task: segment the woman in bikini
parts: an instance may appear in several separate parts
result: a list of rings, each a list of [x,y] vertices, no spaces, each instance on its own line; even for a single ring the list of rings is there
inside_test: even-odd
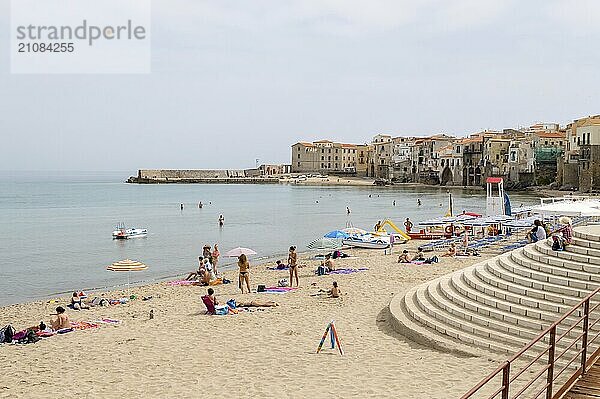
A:
[[[295,275],[296,286],[299,286],[297,259],[296,247],[292,245],[289,249],[288,263],[289,267],[290,285],[291,286],[293,286],[293,281]]]
[[[250,265],[245,254],[243,254],[238,257],[239,277],[239,286],[243,294],[244,293],[243,284],[244,280],[249,294],[250,292],[249,273],[249,269]]]

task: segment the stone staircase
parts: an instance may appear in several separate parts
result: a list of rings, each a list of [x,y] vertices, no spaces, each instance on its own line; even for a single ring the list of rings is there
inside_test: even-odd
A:
[[[533,339],[600,285],[600,225],[575,227],[573,242],[565,251],[552,251],[550,240],[534,243],[417,286],[393,298],[389,307],[394,327],[400,332],[414,341],[443,350],[474,354],[473,346],[506,353],[514,353]],[[567,333],[575,338],[580,331],[575,329]],[[571,317],[575,319],[581,315],[575,314]],[[558,334],[565,332],[557,329]]]

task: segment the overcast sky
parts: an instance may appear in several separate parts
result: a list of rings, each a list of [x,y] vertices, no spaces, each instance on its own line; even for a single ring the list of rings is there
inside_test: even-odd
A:
[[[593,18],[600,15],[600,1],[586,0],[557,1],[435,0],[410,1],[402,0],[271,0],[155,0],[152,9],[152,74],[144,75],[10,75],[9,40],[9,0],[0,1],[0,170],[132,170],[140,168],[233,168],[254,166],[255,157],[262,163],[290,162],[290,145],[300,140],[331,139],[362,144],[378,133],[397,135],[429,135],[443,132],[462,136],[481,130],[529,125],[540,121],[566,123],[575,118],[600,113],[600,24]]]

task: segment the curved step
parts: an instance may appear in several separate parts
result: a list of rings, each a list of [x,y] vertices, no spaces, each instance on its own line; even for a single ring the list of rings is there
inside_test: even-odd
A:
[[[600,243],[600,225],[589,225],[585,226],[580,226],[573,228],[573,236],[590,241],[594,241]]]
[[[600,275],[596,273],[590,273],[583,271],[575,270],[576,264],[577,263],[561,259],[549,257],[533,247],[525,247],[522,252],[511,254],[511,258],[517,263],[525,268],[533,269],[531,270],[539,273],[540,276],[545,276],[546,281],[554,281],[560,284],[564,284],[583,289],[588,289],[592,291],[596,288],[591,288],[594,283],[597,287],[600,282]],[[532,278],[537,278],[535,274],[532,274]]]
[[[574,245],[576,245],[580,247],[588,248],[596,250],[600,250],[600,242],[587,240],[583,238],[574,235],[572,239],[573,246]]]
[[[504,314],[513,315],[523,315],[533,320],[540,322],[545,321],[550,323],[556,320],[558,314],[560,314],[559,309],[555,304],[553,307],[554,311],[545,310],[536,303],[531,306],[535,301],[531,299],[530,306],[525,306],[519,303],[510,302],[492,295],[474,289],[465,283],[463,279],[463,274],[456,274],[451,276],[447,282],[449,286],[445,287],[445,281],[441,281],[440,283],[447,298],[461,306],[467,308],[472,307],[472,301],[478,304],[476,310],[480,310],[496,318],[500,317],[504,318]]]
[[[558,259],[568,261],[563,266],[576,270],[586,271],[590,273],[600,273],[600,257],[590,254],[573,252],[568,249],[577,248],[581,248],[573,245],[567,246],[567,250],[563,251],[558,251],[552,250],[552,246],[547,240],[536,242],[533,247],[539,252],[545,255],[546,259],[558,261]],[[549,264],[557,264],[550,261]]]
[[[441,341],[441,345],[446,346],[447,342],[447,337],[451,337],[459,343],[464,343],[498,352],[507,353],[511,353],[515,351],[515,346],[505,344],[492,339],[480,337],[471,333],[457,329],[449,325],[442,324],[437,320],[422,310],[415,300],[417,287],[414,287],[403,296],[401,305],[408,315],[422,325],[428,327],[424,332],[422,329],[418,340],[435,340],[436,343]],[[401,318],[396,316],[395,319],[400,320]],[[397,305],[392,307],[398,309]],[[441,334],[441,340],[439,340]]]
[[[520,285],[569,296],[581,299],[585,297],[589,292],[586,287],[586,283],[582,283],[567,280],[556,277],[547,275],[528,268],[523,267],[514,261],[511,254],[507,256],[503,255],[497,258],[499,268],[487,268],[491,273],[502,279],[514,282]],[[564,280],[565,285],[561,285]],[[579,286],[572,286],[571,284]]]
[[[510,346],[514,349],[518,348],[526,344],[530,340],[501,331],[499,329],[509,331],[509,327],[498,323],[497,328],[492,328],[476,324],[469,322],[443,310],[443,308],[438,307],[436,303],[430,300],[427,293],[427,286],[421,286],[416,289],[415,302],[423,312],[427,314],[433,319],[437,320],[437,324],[441,326],[445,329],[449,327],[467,333],[480,339],[490,339],[495,342]],[[477,340],[468,343],[478,345]],[[513,331],[523,331],[520,329],[513,329]]]
[[[527,315],[527,309],[520,307],[513,307],[514,312],[504,310],[476,301],[461,299],[460,294],[454,290],[450,283],[450,279],[443,279],[435,286],[429,285],[429,292],[432,299],[439,306],[456,315],[465,319],[470,320],[478,324],[494,328],[500,327],[501,330],[531,339],[536,337],[539,332],[544,330],[551,322],[544,320],[539,317],[532,317]],[[506,323],[506,325],[499,324]]]
[[[464,271],[461,275],[461,280],[466,286],[479,293],[483,293],[505,301],[509,304],[515,304],[542,309],[554,313],[563,313],[572,307],[567,304],[562,299],[554,298],[558,300],[551,301],[544,298],[546,293],[542,291],[535,292],[533,289],[516,286],[506,289],[496,286],[490,284],[478,276],[474,269],[470,269]],[[494,277],[482,267],[478,272],[484,275],[488,280]]]
[[[475,269],[478,276],[488,283],[501,288],[512,291],[519,294],[547,300],[553,302],[560,303],[572,306],[576,305],[581,299],[577,294],[548,290],[538,281],[530,280],[509,271],[503,268],[498,257],[489,261],[483,269]],[[495,264],[495,267],[490,267],[489,264]]]

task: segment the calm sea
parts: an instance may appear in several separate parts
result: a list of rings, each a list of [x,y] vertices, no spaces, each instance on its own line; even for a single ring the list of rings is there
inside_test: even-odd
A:
[[[203,244],[219,244],[222,253],[236,246],[251,247],[262,257],[285,256],[288,246],[295,245],[303,252],[307,243],[334,229],[343,228],[349,223],[369,230],[378,219],[391,218],[400,226],[406,216],[416,221],[443,215],[447,211],[448,195],[445,188],[307,187],[284,185],[131,185],[122,182],[132,173],[18,173],[0,172],[0,305],[22,302],[82,289],[113,287],[127,282],[124,274],[106,271],[106,265],[127,258],[143,261],[150,266],[147,271],[131,274],[132,282],[145,282],[169,277],[193,270]],[[485,192],[477,190],[454,190],[454,210],[485,211]],[[122,241],[112,240],[111,233],[118,222],[134,227],[148,228],[148,237]],[[536,203],[535,197],[515,193],[511,198],[514,205]],[[218,218],[221,213],[225,218],[225,226],[219,229]],[[203,201],[204,208],[198,209],[198,201]],[[420,197],[422,206],[416,205]],[[346,207],[352,210],[347,216]]]

